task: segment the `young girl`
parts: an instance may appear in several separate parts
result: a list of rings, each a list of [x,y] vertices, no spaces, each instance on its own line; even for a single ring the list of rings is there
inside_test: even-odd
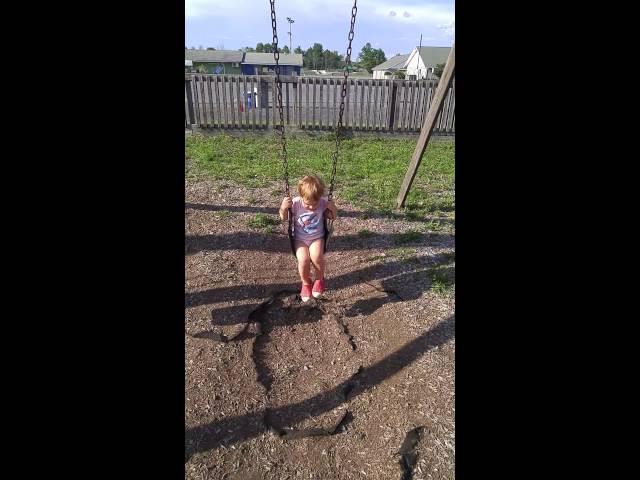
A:
[[[312,295],[316,298],[321,297],[324,291],[324,214],[330,219],[336,219],[337,211],[335,204],[323,196],[325,189],[324,184],[320,178],[314,175],[309,175],[304,177],[298,182],[297,189],[299,196],[293,198],[289,197],[284,197],[279,211],[280,217],[283,221],[288,221],[290,208],[292,211],[295,228],[294,234],[296,255],[298,262],[298,268],[302,284],[300,296],[303,302],[307,302]],[[310,270],[310,262],[315,266],[315,282],[311,283]]]

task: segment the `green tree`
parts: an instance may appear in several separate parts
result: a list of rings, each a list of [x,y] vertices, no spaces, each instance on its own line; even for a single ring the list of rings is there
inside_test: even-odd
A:
[[[215,51],[216,49],[212,47],[208,47],[207,50],[210,50]]]
[[[371,44],[367,42],[360,52],[358,59],[360,66],[366,69],[370,74],[373,68],[374,67],[386,61],[386,57],[382,49],[374,49]]]
[[[261,43],[257,43],[255,50],[255,52],[263,53],[264,51],[264,44],[260,42]]]
[[[301,48],[301,46],[298,46],[298,47],[294,49],[294,53],[299,54],[303,54],[304,52]]]
[[[303,62],[303,67],[309,68],[316,69],[323,66],[324,62],[323,57],[323,48],[322,44],[318,43],[314,43],[313,47],[308,48],[304,55]]]
[[[281,53],[287,54],[291,53],[288,46],[285,45],[281,50]]]
[[[437,64],[434,69],[433,74],[439,78],[441,77],[445,66],[445,64]]]

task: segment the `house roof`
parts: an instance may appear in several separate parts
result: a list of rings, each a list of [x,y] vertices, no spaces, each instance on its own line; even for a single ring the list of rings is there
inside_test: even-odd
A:
[[[275,65],[275,61],[272,53],[266,53],[246,52],[244,60],[244,64],[265,65]],[[286,54],[280,53],[278,64],[284,65],[303,66],[303,54]]]
[[[185,52],[185,60],[189,60],[198,62],[219,63],[231,63],[235,62],[239,63],[243,61],[244,52],[228,50],[191,50],[187,49]]]
[[[423,62],[427,68],[434,67],[439,64],[445,64],[451,49],[450,47],[416,47],[417,50],[419,50],[420,56]]]
[[[403,55],[397,55],[377,66],[372,69],[374,70],[390,70],[396,71],[404,68],[408,59],[411,54],[407,54]]]

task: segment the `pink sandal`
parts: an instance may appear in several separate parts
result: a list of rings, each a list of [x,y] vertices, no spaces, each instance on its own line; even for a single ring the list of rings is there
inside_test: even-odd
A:
[[[320,298],[324,292],[325,289],[324,284],[324,279],[319,279],[321,280],[316,280],[313,285],[313,288],[312,293],[314,298]]]
[[[301,290],[300,295],[303,302],[307,302],[310,298],[312,293],[311,290],[311,285],[309,285],[303,284]]]

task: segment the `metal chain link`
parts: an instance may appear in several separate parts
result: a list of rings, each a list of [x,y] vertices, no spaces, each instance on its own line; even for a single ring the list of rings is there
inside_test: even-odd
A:
[[[336,128],[335,151],[333,152],[332,173],[329,190],[328,199],[331,200],[333,195],[339,150],[343,125],[342,125],[345,106],[345,99],[347,94],[349,70],[351,66],[352,42],[354,35],[354,30],[357,11],[357,0],[354,0],[354,4],[352,8],[350,29],[348,37],[349,42],[348,45],[345,58],[344,77],[344,81],[341,92],[341,100],[338,120]]]
[[[273,41],[272,45],[275,63],[277,102],[279,113],[280,125],[278,130],[274,124],[274,130],[279,134],[281,146],[281,153],[284,171],[285,196],[290,197],[290,191],[288,169],[288,157],[286,147],[286,140],[284,128],[284,121],[282,101],[282,87],[280,79],[280,73],[278,43],[277,28],[275,6],[275,0],[270,0],[271,12],[271,19],[273,34]]]
[[[285,192],[286,196],[290,196],[290,190],[288,174],[288,162],[286,146],[286,139],[284,129],[284,119],[282,101],[282,88],[280,78],[280,73],[278,45],[277,26],[275,8],[275,0],[270,0],[271,12],[271,19],[273,34],[273,43],[272,45],[275,63],[276,82],[277,94],[277,104],[279,112],[280,126],[279,130],[274,128],[279,135],[281,146],[281,154],[283,163],[284,171]],[[345,106],[345,99],[347,94],[349,70],[351,66],[352,43],[357,11],[357,0],[354,0],[354,4],[352,8],[351,17],[350,29],[348,37],[349,43],[346,51],[344,73],[344,81],[341,92],[341,100],[338,120],[335,132],[336,134],[336,145],[332,161],[332,173],[329,190],[328,199],[332,199],[335,182],[339,149],[343,125],[342,125]]]

